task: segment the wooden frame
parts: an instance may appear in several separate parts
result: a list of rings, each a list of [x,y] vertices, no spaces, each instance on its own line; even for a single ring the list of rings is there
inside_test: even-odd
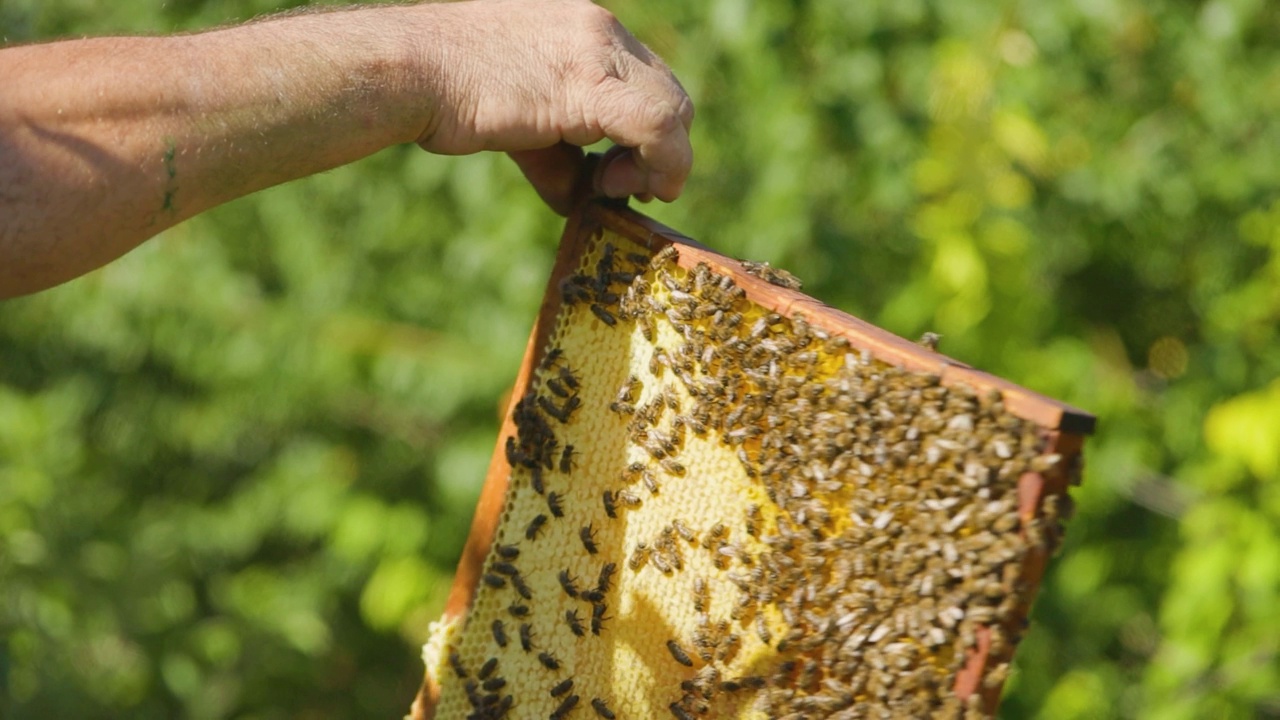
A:
[[[615,201],[588,200],[581,202],[567,221],[554,267],[519,370],[466,543],[444,613],[445,620],[463,617],[471,603],[502,512],[510,471],[500,439],[515,433],[512,412],[515,402],[527,392],[533,370],[538,366],[560,309],[560,282],[575,270],[590,239],[603,228],[615,232],[656,253],[668,245],[679,246],[678,264],[688,269],[705,262],[714,272],[732,277],[752,301],[787,317],[801,311],[812,326],[848,338],[854,348],[868,351],[877,359],[915,372],[937,373],[944,385],[967,385],[977,390],[1000,390],[1007,412],[1040,426],[1045,454],[1058,453],[1062,459],[1046,473],[1024,472],[1018,483],[1019,509],[1024,520],[1035,518],[1045,495],[1065,493],[1078,468],[1084,436],[1093,433],[1096,418],[1085,412],[959,362],[822,303],[798,291],[776,286],[745,272],[741,264]],[[986,687],[982,684],[991,645],[990,631],[984,628],[977,633],[977,649],[971,650],[953,688],[962,697],[979,692],[988,711],[994,712],[1002,686]],[[1025,598],[1033,598],[1048,560],[1047,550],[1039,549],[1028,553],[1019,578],[1028,586]],[[427,677],[413,705],[412,716],[416,720],[430,719],[440,691]],[[1024,619],[1030,607],[1023,606],[1017,614]]]

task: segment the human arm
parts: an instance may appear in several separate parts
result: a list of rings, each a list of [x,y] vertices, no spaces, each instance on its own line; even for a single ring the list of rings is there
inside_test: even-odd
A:
[[[493,150],[510,151],[545,199],[563,212],[575,167],[575,147],[607,138],[634,149],[616,157],[603,172],[602,189],[612,196],[651,195],[667,201],[678,196],[691,163],[687,132],[693,109],[669,71],[606,12],[584,0],[510,0],[359,8],[339,12],[290,15],[196,35],[88,39],[0,49],[0,298],[32,292],[63,282],[109,262],[164,229],[219,204],[266,187],[351,162],[395,143],[417,142],[431,152],[454,154]]]

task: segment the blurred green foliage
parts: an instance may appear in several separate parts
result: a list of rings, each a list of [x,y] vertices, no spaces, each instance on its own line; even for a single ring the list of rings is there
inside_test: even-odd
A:
[[[617,0],[609,6],[674,67],[698,105],[695,174],[679,204],[649,208],[655,216],[725,252],[793,268],[814,295],[908,337],[937,330],[945,353],[1100,415],[1064,552],[1048,574],[1002,708],[1005,718],[1280,718],[1280,122],[1280,7],[1254,0],[1053,3],[896,0]],[[112,266],[56,290],[0,305],[0,718],[392,718],[406,709],[421,676],[416,646],[441,608],[495,436],[501,396],[514,374],[542,291],[560,225],[503,157],[440,158],[398,147],[351,166],[257,194],[184,224]],[[2,0],[0,29],[8,42],[78,34],[191,30],[284,8],[278,0],[180,0],[151,4]]]

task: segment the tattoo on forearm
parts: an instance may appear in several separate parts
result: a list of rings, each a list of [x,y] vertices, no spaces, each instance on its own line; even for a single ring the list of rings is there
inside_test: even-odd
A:
[[[164,164],[167,175],[167,180],[163,200],[162,211],[175,212],[173,203],[177,188],[175,181],[177,172],[176,163],[176,141],[171,137],[166,137],[166,147],[163,157]]]

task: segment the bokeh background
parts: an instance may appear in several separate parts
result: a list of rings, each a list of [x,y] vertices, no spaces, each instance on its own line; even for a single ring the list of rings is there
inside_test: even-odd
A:
[[[938,331],[945,353],[1096,413],[1101,418],[1063,551],[1047,577],[1001,709],[1005,718],[1280,718],[1280,61],[1280,4],[1252,1],[608,0],[608,7],[674,66],[698,105],[695,173],[677,205],[648,208],[658,218],[724,252],[783,265],[803,277],[813,295],[907,337]],[[393,718],[405,712],[421,675],[418,646],[441,609],[496,432],[501,397],[515,374],[561,227],[502,156],[440,158],[407,146],[227,205],[174,229],[105,270],[41,295],[0,304],[0,718]],[[292,6],[275,0],[170,0],[161,4],[85,0],[0,0],[0,34],[10,43],[89,33],[192,31]]]

